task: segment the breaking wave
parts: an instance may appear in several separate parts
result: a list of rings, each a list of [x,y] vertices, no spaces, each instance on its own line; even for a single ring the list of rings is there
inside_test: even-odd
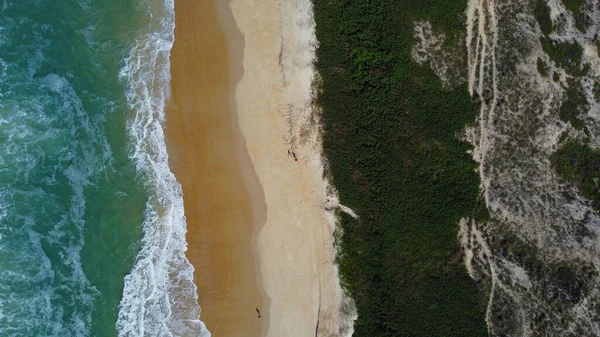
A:
[[[142,246],[131,273],[125,277],[123,296],[120,304],[117,325],[119,336],[211,336],[204,324],[199,320],[200,310],[197,300],[196,286],[193,281],[193,267],[184,255],[188,245],[185,240],[186,220],[184,215],[182,189],[168,166],[168,157],[162,123],[165,118],[165,105],[170,93],[170,51],[174,41],[174,0],[148,0],[146,4],[146,26],[142,28],[120,72],[120,78],[128,86],[127,99],[131,112],[127,127],[131,143],[130,156],[143,180],[150,190],[150,195],[146,205]]]

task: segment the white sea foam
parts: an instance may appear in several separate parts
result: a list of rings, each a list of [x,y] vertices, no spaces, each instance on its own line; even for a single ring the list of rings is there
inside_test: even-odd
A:
[[[7,139],[0,148],[0,155],[6,163],[0,171],[0,237],[0,251],[3,255],[0,271],[0,324],[7,335],[88,336],[94,297],[99,294],[84,274],[81,262],[81,251],[83,247],[84,214],[86,207],[84,189],[92,183],[90,179],[102,169],[99,159],[112,154],[99,151],[105,139],[100,126],[89,119],[83,107],[81,100],[67,79],[56,74],[50,74],[42,78],[22,77],[20,73],[12,72],[11,83],[22,88],[13,92],[24,92],[23,96],[14,96],[5,86],[2,91],[11,97],[0,104],[0,117],[7,122],[0,124],[0,138]],[[68,193],[65,198],[54,193],[48,187],[57,184],[46,177],[45,171],[67,178]],[[35,87],[37,95],[34,99],[28,99],[27,91]],[[53,253],[59,259],[51,259]],[[90,142],[79,141],[79,137]],[[38,205],[35,209],[29,205]]]
[[[132,145],[130,156],[151,191],[151,195],[146,206],[142,247],[131,273],[126,276],[122,299],[120,304],[117,325],[119,336],[211,336],[204,325],[199,319],[200,309],[197,300],[196,286],[193,281],[193,267],[185,257],[187,246],[185,239],[186,227],[183,205],[182,189],[168,166],[168,157],[162,125],[165,117],[165,104],[170,92],[170,52],[174,39],[174,0],[147,0],[146,4],[148,25],[137,39],[120,73],[120,77],[128,85],[127,100],[132,113],[127,126]]]

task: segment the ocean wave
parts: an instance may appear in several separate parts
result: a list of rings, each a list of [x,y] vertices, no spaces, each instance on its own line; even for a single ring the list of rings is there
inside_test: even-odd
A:
[[[199,319],[200,309],[197,300],[196,286],[193,281],[193,267],[185,257],[187,246],[185,239],[186,227],[183,205],[182,189],[168,166],[168,158],[162,124],[165,118],[165,105],[170,93],[170,52],[174,39],[174,0],[149,0],[145,2],[148,25],[140,33],[120,72],[120,78],[128,86],[127,99],[132,114],[128,122],[127,128],[131,141],[130,157],[151,193],[146,205],[142,246],[131,273],[126,276],[122,299],[120,304],[117,325],[119,336],[211,336],[204,325]]]
[[[0,321],[1,335],[88,336],[94,300],[99,294],[83,272],[81,260],[86,202],[83,190],[91,184],[94,176],[101,170],[102,143],[106,141],[99,125],[89,119],[76,92],[67,79],[56,74],[50,74],[42,78],[18,77],[18,72],[12,72],[9,83],[19,83],[20,88],[11,92],[2,90],[6,98],[0,105],[0,139],[4,140],[0,149],[3,164],[0,173]],[[67,187],[58,193],[57,185]],[[78,141],[83,138],[91,142]]]

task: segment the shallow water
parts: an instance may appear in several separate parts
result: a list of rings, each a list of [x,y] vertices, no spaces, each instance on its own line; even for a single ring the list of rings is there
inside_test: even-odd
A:
[[[167,166],[162,129],[163,107],[169,91],[169,52],[173,37],[172,2],[140,0],[119,1],[26,0],[0,2],[0,336],[141,336],[198,334],[202,328],[191,266],[185,258],[185,221],[180,188]]]

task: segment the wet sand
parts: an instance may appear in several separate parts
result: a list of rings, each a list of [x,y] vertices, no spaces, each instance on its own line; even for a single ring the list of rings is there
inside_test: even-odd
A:
[[[258,231],[265,211],[264,198],[241,137],[236,137],[233,91],[242,72],[235,74],[235,69],[241,69],[241,59],[237,68],[230,64],[228,45],[220,25],[227,19],[225,13],[217,18],[213,1],[175,0],[176,18],[175,41],[171,54],[172,94],[167,109],[166,133],[171,168],[183,188],[185,213],[187,221],[188,258],[195,268],[194,278],[198,287],[199,303],[202,309],[201,318],[214,337],[239,336],[258,337],[268,325],[268,303],[263,299],[253,251],[254,234]],[[262,318],[257,317],[256,307],[261,309]]]
[[[334,260],[333,233],[336,221],[332,210],[339,206],[324,177],[320,131],[312,106],[313,57],[315,44],[310,0],[219,0],[213,1],[176,0],[176,38],[172,53],[172,98],[167,110],[167,136],[171,167],[183,187],[185,212],[187,218],[189,251],[187,255],[194,267],[203,320],[214,337],[265,337],[348,336],[352,334],[353,307],[343,296]],[[255,307],[260,307],[263,318],[257,319]],[[287,154],[288,150],[296,152],[297,160]]]

